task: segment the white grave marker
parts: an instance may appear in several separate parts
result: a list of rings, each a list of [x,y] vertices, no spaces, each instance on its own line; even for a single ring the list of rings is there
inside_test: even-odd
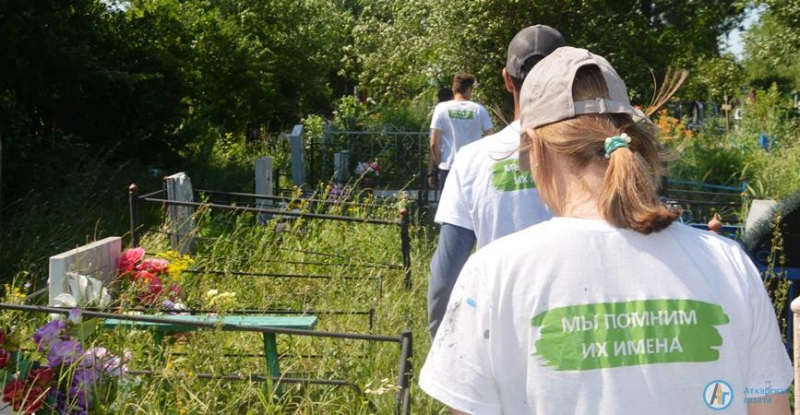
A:
[[[193,215],[195,208],[188,206],[169,205],[168,210],[168,224],[171,234],[171,238],[172,248],[182,254],[186,254],[192,251],[194,247],[193,237],[191,235],[195,228]],[[185,173],[181,172],[170,176],[166,177],[167,196],[168,200],[184,202],[194,202],[192,185],[189,177]]]
[[[109,237],[102,240],[91,243],[57,255],[51,256],[49,260],[49,277],[48,281],[49,293],[48,305],[54,305],[54,300],[58,295],[69,291],[67,273],[72,272],[94,278],[98,280],[107,286],[110,279],[115,275],[118,262],[121,255],[121,249],[122,245],[120,237]]]
[[[343,151],[341,152],[334,153],[334,178],[337,183],[346,183],[350,176],[349,164],[349,157],[350,155],[348,151]]]
[[[289,136],[291,151],[291,164],[293,184],[296,186],[300,186],[306,183],[305,174],[305,150],[303,128],[302,123],[294,126],[293,130]]]
[[[256,160],[255,167],[255,193],[261,195],[272,196],[274,195],[273,186],[273,158],[269,156],[265,156]],[[256,207],[261,208],[272,208],[272,200],[268,199],[256,199]],[[266,214],[260,214],[258,217],[258,223],[262,225],[266,223],[269,219],[270,215]]]

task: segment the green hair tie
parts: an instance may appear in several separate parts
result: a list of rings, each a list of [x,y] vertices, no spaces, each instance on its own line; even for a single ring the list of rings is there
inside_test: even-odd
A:
[[[623,133],[623,134],[606,138],[604,146],[605,148],[605,158],[609,159],[611,154],[616,150],[623,147],[628,147],[628,143],[630,143],[631,139],[627,134]]]

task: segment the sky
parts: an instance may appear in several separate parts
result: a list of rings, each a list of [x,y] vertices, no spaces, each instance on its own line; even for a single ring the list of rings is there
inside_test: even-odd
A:
[[[741,29],[735,29],[730,32],[727,37],[723,37],[720,41],[721,51],[724,52],[730,51],[741,61],[744,57],[744,47],[742,35],[745,32],[754,25],[757,24],[763,11],[761,8],[752,8],[747,11]]]

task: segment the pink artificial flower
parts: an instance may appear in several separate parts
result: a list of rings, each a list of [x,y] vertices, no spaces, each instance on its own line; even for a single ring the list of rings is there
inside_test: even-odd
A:
[[[158,275],[162,275],[168,273],[168,269],[169,263],[167,260],[159,258],[149,258],[143,260],[137,267],[136,265],[136,270],[142,271],[146,271],[150,273]]]
[[[118,270],[124,275],[129,273],[134,270],[135,265],[144,258],[145,253],[144,249],[139,247],[126,250],[122,255],[118,263]]]

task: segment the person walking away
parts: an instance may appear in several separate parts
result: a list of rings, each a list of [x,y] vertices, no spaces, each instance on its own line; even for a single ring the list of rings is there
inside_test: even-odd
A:
[[[452,100],[441,102],[435,107],[431,123],[429,163],[428,161],[428,183],[432,189],[442,189],[455,156],[461,147],[479,139],[484,135],[491,134],[492,122],[486,109],[481,105],[470,100],[474,89],[475,79],[473,75],[465,73],[458,73],[454,78],[452,87],[454,96]]]
[[[513,233],[550,218],[551,214],[541,201],[529,172],[520,171],[517,151],[520,141],[519,112],[519,91],[528,72],[542,59],[556,49],[566,45],[566,41],[558,31],[548,26],[536,25],[521,29],[508,44],[507,61],[501,72],[506,90],[512,94],[514,103],[514,121],[498,133],[469,144],[459,151],[451,168],[438,205],[435,221],[441,225],[437,248],[431,263],[428,296],[429,332],[434,336],[444,314],[450,294],[457,278],[477,242],[477,249],[500,237]]]
[[[470,258],[459,277],[442,324],[421,372],[419,385],[425,392],[462,414],[651,414],[789,414],[788,388],[792,381],[792,366],[778,330],[776,314],[756,267],[735,241],[677,223],[681,210],[666,208],[655,193],[664,168],[663,148],[648,130],[631,119],[637,113],[629,103],[624,83],[608,61],[583,49],[562,47],[543,59],[526,78],[520,93],[522,144],[541,197],[555,218],[492,242]]]

